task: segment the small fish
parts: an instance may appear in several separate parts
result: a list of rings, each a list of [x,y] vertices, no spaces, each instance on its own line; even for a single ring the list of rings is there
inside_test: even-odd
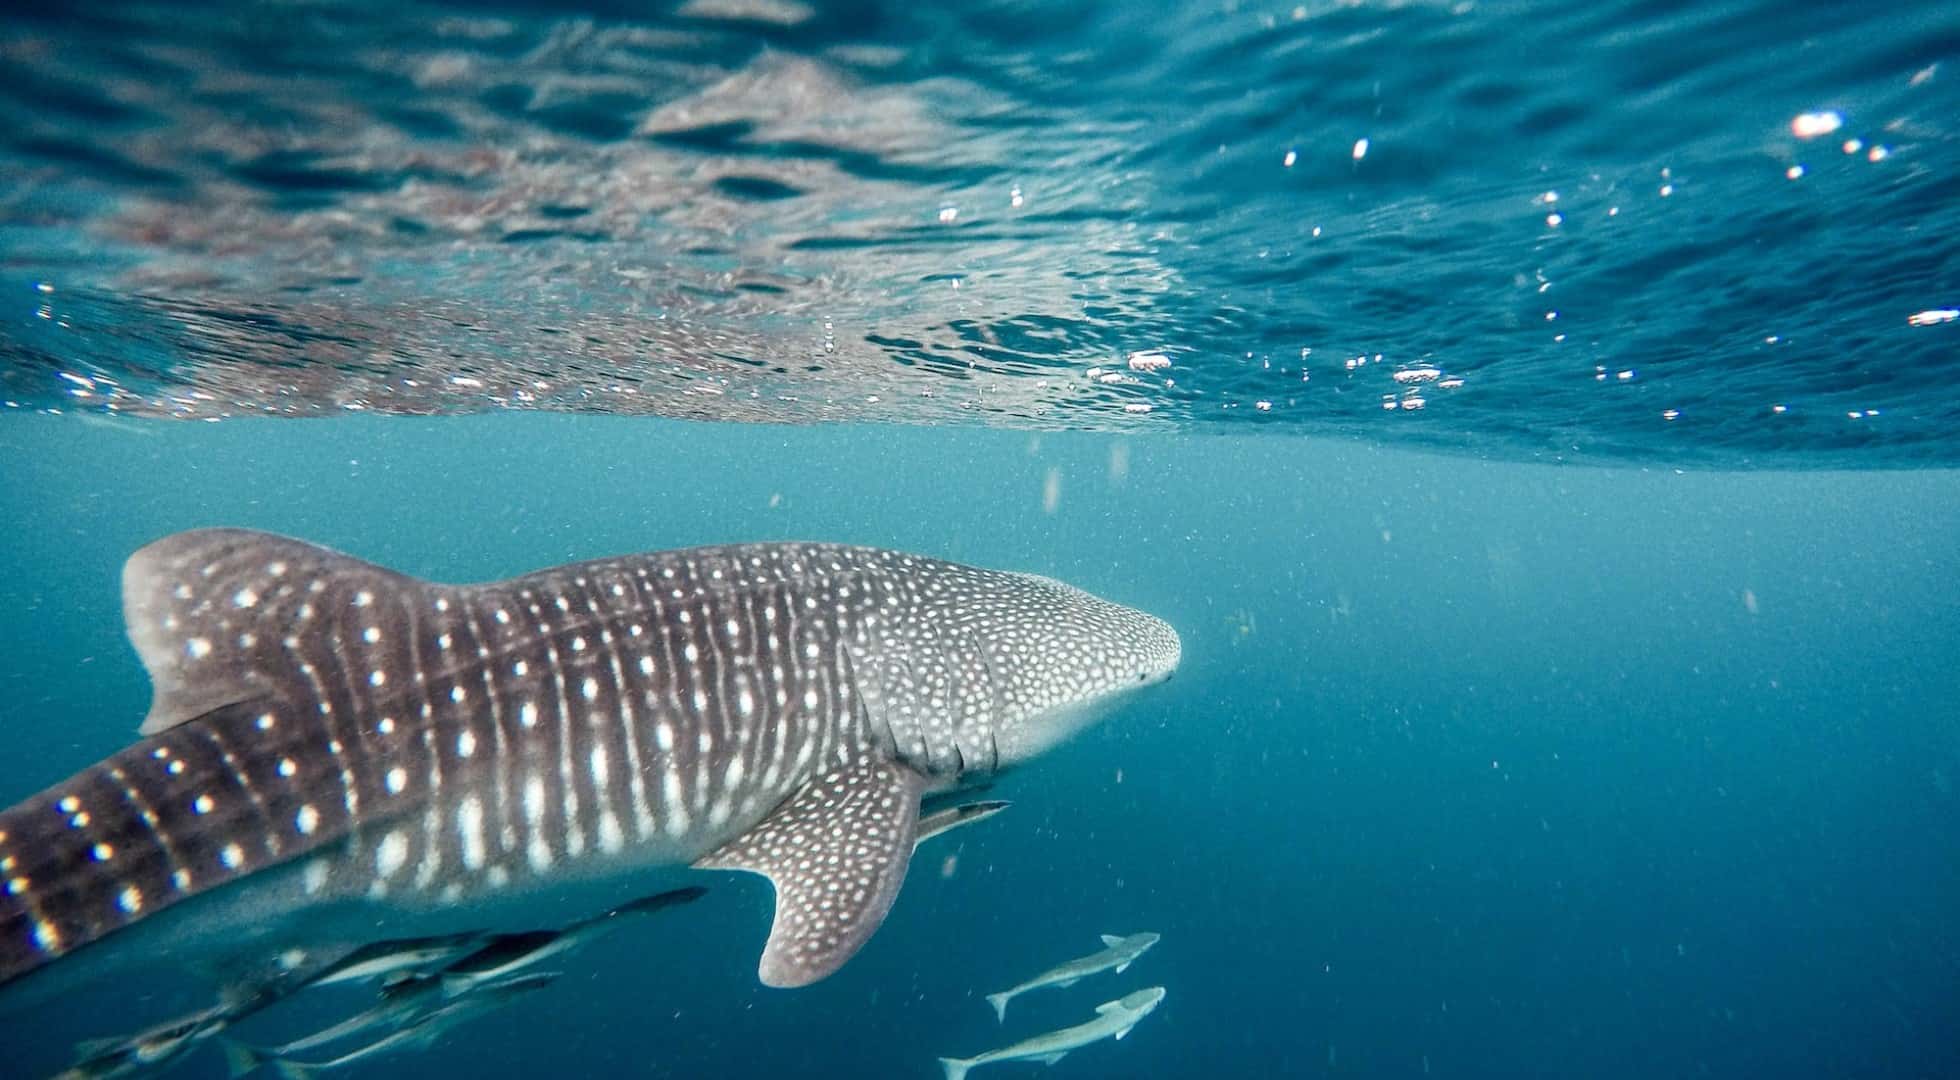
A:
[[[707,892],[704,887],[692,886],[640,898],[593,917],[581,920],[559,930],[532,931],[493,935],[482,947],[436,972],[431,978],[439,980],[447,997],[458,997],[486,983],[508,978],[549,958],[577,950],[619,927],[621,916],[650,914],[698,899]],[[390,994],[404,993],[421,980],[406,980],[393,983],[386,992]]]
[[[1105,971],[1124,972],[1128,966],[1160,940],[1160,934],[1145,932],[1127,936],[1101,935],[1104,949],[1094,954],[1065,962],[1038,975],[1004,992],[987,995],[987,999],[993,1006],[1000,1021],[1004,1022],[1006,1006],[1011,999],[1025,992],[1046,987],[1069,987],[1082,978]]]
[[[1134,992],[1098,1006],[1096,1018],[1082,1024],[1043,1034],[968,1059],[940,1058],[947,1080],[962,1080],[970,1069],[981,1065],[1004,1061],[1035,1061],[1049,1065],[1056,1063],[1072,1050],[1106,1039],[1122,1040],[1137,1022],[1152,1011],[1164,998],[1166,991],[1160,986]]]
[[[537,973],[481,985],[472,992],[440,1006],[390,1034],[333,1059],[319,1062],[300,1062],[246,1044],[226,1041],[225,1050],[231,1077],[236,1078],[262,1067],[271,1067],[285,1080],[308,1080],[318,1072],[333,1070],[406,1049],[428,1046],[454,1027],[511,1003],[519,997],[549,985],[559,973]]]
[[[348,1039],[353,1036],[380,1027],[409,1027],[420,1021],[427,1014],[441,1007],[446,1000],[439,979],[407,978],[385,988],[380,1002],[368,1009],[331,1026],[275,1047],[252,1047],[267,1058],[283,1058]]]
[[[1008,801],[991,800],[972,802],[951,806],[923,817],[919,821],[914,848],[928,839],[959,827],[979,822],[994,815],[1011,805]]]
[[[54,1080],[96,1080],[145,1074],[177,1061],[243,1014],[233,1004],[220,1004],[158,1025],[126,1037],[85,1040],[77,1045],[78,1061]]]
[[[443,966],[483,946],[490,936],[480,931],[428,937],[408,938],[377,942],[360,947],[305,980],[304,986],[324,986],[347,982],[383,979],[408,971],[421,971]]]

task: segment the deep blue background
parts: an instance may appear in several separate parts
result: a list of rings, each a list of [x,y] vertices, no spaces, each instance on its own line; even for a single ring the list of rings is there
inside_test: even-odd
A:
[[[1001,785],[1008,813],[923,849],[889,922],[842,974],[804,992],[766,991],[753,978],[769,897],[758,879],[716,876],[702,904],[618,935],[530,1005],[360,1075],[936,1076],[933,1060],[1077,1020],[1133,986],[1165,984],[1168,1000],[1126,1040],[1073,1054],[1048,1076],[1440,1075],[1445,1076],[1944,1075],[1960,1067],[1960,848],[1954,840],[1960,735],[1954,676],[1960,627],[1960,473],[1729,474],[1489,464],[1290,437],[1113,437],[861,427],[792,428],[551,417],[103,426],[15,414],[0,429],[0,800],[13,802],[132,739],[148,687],[121,634],[116,574],[127,552],[169,530],[226,523],[287,531],[422,575],[462,581],[614,552],[740,539],[817,538],[880,544],[1056,576],[1169,617],[1187,643],[1181,676]],[[1128,973],[1022,998],[999,1029],[979,996],[1096,945],[1096,934],[1149,929],[1165,940]],[[41,1046],[114,1028],[97,1006],[73,1002],[65,1028],[0,1024],[0,1044]],[[268,1038],[329,1017],[323,1000],[247,1031]]]

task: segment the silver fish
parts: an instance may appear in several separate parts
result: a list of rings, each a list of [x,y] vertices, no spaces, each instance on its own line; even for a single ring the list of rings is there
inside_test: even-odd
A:
[[[139,1033],[123,1037],[85,1040],[77,1046],[78,1061],[54,1080],[95,1080],[148,1074],[175,1062],[257,1006],[225,1003],[157,1024]]]
[[[949,831],[984,820],[1006,809],[1012,804],[1007,801],[989,800],[964,803],[944,808],[921,818],[918,825],[915,846],[929,839]]]
[[[266,1065],[287,1080],[307,1080],[318,1072],[338,1069],[391,1053],[429,1045],[456,1026],[507,1005],[519,997],[543,988],[559,977],[557,973],[537,973],[478,987],[474,992],[438,1006],[378,1040],[327,1061],[302,1062],[238,1042],[226,1042],[225,1049],[231,1076],[239,1077]]]
[[[1148,1015],[1162,1000],[1166,993],[1163,987],[1153,987],[1131,993],[1096,1007],[1097,1017],[1085,1023],[1036,1036],[971,1058],[941,1058],[940,1063],[945,1072],[945,1080],[963,1080],[969,1070],[977,1066],[1004,1061],[1033,1061],[1051,1065],[1062,1059],[1068,1052],[1105,1039],[1122,1040],[1141,1018]]]
[[[645,897],[560,929],[496,935],[478,950],[441,969],[434,977],[448,996],[459,996],[485,983],[505,979],[548,959],[584,948],[602,936],[622,926],[628,916],[650,914],[697,899],[707,891],[700,887],[689,887]],[[412,986],[413,982],[390,986],[390,994],[400,993]]]
[[[324,986],[347,982],[385,979],[401,973],[439,968],[483,946],[490,935],[479,932],[466,932],[429,937],[386,940],[359,947],[306,979],[306,986]]]
[[[997,1013],[997,1019],[1003,1022],[1007,1004],[1015,997],[1025,992],[1047,987],[1069,987],[1082,978],[1105,971],[1125,972],[1129,965],[1160,940],[1160,935],[1151,931],[1127,936],[1101,935],[1104,948],[1093,954],[1064,962],[1006,991],[986,996]]]

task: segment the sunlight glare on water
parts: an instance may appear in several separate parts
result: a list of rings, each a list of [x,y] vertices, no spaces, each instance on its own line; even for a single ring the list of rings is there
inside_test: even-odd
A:
[[[1110,429],[1275,427],[1509,456],[1811,467],[1960,461],[1954,309],[1960,98],[1940,62],[1960,25],[1947,4],[1873,5],[1808,19],[1769,5],[1120,4],[814,5],[784,0],[691,0],[667,14],[607,15],[389,5],[113,5],[15,15],[0,36],[0,398],[10,407],[194,418],[541,409],[770,421],[856,420]]]

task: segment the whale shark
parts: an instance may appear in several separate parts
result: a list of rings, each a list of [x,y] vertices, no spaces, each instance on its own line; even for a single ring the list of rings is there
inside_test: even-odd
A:
[[[152,682],[153,701],[135,744],[0,813],[0,991],[32,986],[101,956],[173,957],[212,971],[327,963],[377,939],[483,930],[499,902],[536,914],[536,898],[589,889],[643,892],[647,871],[667,866],[753,872],[773,883],[776,905],[757,973],[768,987],[802,987],[832,974],[872,936],[897,896],[917,834],[921,798],[978,786],[1042,753],[1177,669],[1181,640],[1165,621],[1046,577],[977,568],[899,551],[821,543],[759,543],[701,547],[593,560],[478,585],[428,582],[301,540],[240,528],[173,533],[134,552],[121,575],[126,631]]]

